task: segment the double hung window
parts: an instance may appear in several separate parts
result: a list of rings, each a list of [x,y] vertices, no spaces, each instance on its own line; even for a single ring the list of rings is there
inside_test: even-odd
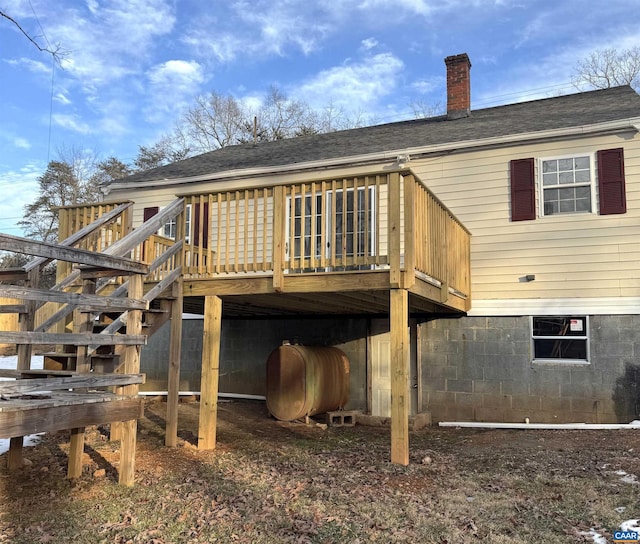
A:
[[[593,188],[593,179],[592,158],[589,154],[580,156],[544,159],[540,159],[541,185],[542,189],[543,211],[544,215],[587,212],[592,212]]]

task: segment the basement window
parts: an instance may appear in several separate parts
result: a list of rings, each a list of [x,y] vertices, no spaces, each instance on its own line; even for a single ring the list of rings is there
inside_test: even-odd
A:
[[[532,348],[533,362],[589,364],[589,329],[587,316],[543,316],[531,318],[532,334]]]

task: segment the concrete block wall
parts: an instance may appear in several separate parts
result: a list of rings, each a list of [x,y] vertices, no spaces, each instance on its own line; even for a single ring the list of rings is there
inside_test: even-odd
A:
[[[531,362],[530,319],[525,317],[470,317],[432,320],[420,325],[423,408],[431,412],[433,421],[466,421],[521,422],[528,418],[532,422],[562,423],[567,422],[584,422],[593,423],[626,422],[638,418],[640,403],[640,316],[591,316],[589,325],[591,357],[590,365],[575,365],[563,363],[541,364]]]
[[[266,360],[269,354],[285,340],[306,345],[334,346],[343,350],[350,360],[350,400],[346,409],[366,409],[366,365],[367,321],[363,319],[223,319],[222,328],[219,392],[258,395],[265,395]],[[203,320],[183,320],[183,333],[181,359],[181,391],[199,391],[201,363]],[[147,383],[140,389],[150,391],[167,389],[167,361],[169,341],[169,329],[167,324],[151,338],[141,353],[141,368],[147,375]]]

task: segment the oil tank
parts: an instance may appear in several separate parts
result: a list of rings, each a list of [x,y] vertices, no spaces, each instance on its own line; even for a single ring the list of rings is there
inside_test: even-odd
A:
[[[272,351],[267,360],[266,401],[269,412],[277,419],[290,421],[325,412],[343,408],[348,401],[349,391],[349,359],[339,348],[295,345],[285,344]]]

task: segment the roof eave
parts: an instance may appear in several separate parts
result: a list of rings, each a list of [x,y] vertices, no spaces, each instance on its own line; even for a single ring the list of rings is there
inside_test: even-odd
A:
[[[215,173],[209,173],[193,176],[133,182],[116,182],[109,185],[109,191],[116,190],[181,185],[205,181],[218,181],[249,178],[270,175],[334,168],[346,165],[355,166],[396,160],[400,156],[408,156],[415,157],[445,153],[460,152],[476,149],[499,147],[521,143],[543,140],[551,140],[602,134],[632,130],[640,133],[640,116],[613,121],[558,129],[554,129],[486,138],[414,147],[407,147],[380,152],[267,167],[238,169]]]

